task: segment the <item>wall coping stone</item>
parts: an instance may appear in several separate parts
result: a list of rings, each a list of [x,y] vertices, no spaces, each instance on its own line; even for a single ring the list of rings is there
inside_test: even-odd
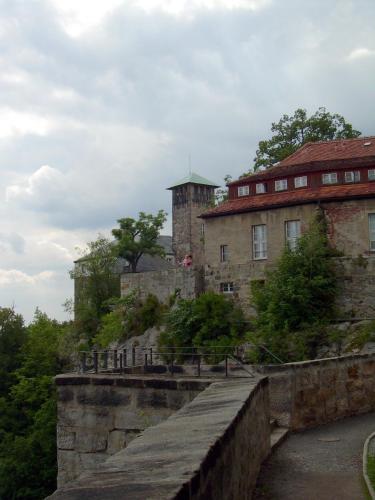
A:
[[[366,359],[375,360],[375,353],[366,353],[364,354],[351,354],[335,357],[324,358],[312,360],[303,361],[299,362],[294,362],[275,365],[261,365],[257,366],[258,371],[265,374],[276,372],[294,370],[303,369],[307,367],[319,366],[323,366],[330,363],[334,362],[343,363],[353,361],[365,360]]]
[[[82,375],[72,374],[63,374],[55,376],[55,382],[57,386],[78,385],[103,385],[136,388],[142,389],[146,388],[195,391],[201,391],[218,379],[208,378],[186,378],[151,376],[110,374],[86,374]]]
[[[269,380],[265,377],[254,379],[234,379],[217,382],[210,381],[210,385],[193,400],[159,425],[147,428],[141,435],[130,443],[128,447],[112,456],[97,471],[88,471],[56,492],[49,498],[56,499],[83,500],[130,499],[135,500],[186,499],[198,492],[202,480],[233,437],[237,427],[257,394],[267,388]]]

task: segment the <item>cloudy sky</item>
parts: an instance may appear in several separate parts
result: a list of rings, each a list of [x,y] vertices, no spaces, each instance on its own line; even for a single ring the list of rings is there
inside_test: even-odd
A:
[[[302,106],[313,112],[320,106],[341,114],[366,135],[375,135],[375,2],[370,0],[194,0],[0,0],[0,256],[0,306],[13,306],[29,321],[36,306],[59,319],[66,317],[61,304],[74,293],[68,273],[80,247],[100,233],[108,235],[119,217],[136,215],[141,210],[154,212],[161,208],[170,212],[170,193],[164,188],[187,174],[190,154],[192,170],[219,183],[228,172],[234,177],[249,169],[259,140],[269,137],[270,123]]]

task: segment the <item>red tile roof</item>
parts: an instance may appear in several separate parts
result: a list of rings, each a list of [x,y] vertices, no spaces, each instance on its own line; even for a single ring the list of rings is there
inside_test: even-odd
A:
[[[334,201],[358,198],[375,197],[375,182],[369,183],[329,186],[324,186],[317,188],[302,189],[293,191],[269,194],[257,195],[233,199],[206,211],[200,217],[206,218],[267,209],[323,201]]]
[[[326,170],[335,167],[340,164],[345,168],[348,164],[370,162],[375,161],[375,136],[352,139],[339,140],[320,142],[311,142],[304,145],[291,155],[283,160],[276,166],[249,175],[231,183],[228,185],[239,185],[253,181],[278,177],[308,171]],[[346,165],[342,165],[343,161]]]

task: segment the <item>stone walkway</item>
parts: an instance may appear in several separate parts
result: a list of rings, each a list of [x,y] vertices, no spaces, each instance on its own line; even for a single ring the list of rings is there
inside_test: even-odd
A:
[[[366,494],[361,472],[362,466],[362,452],[365,439],[370,433],[375,431],[375,413],[352,417],[314,429],[290,435],[287,439],[275,452],[262,467],[254,499],[281,500],[359,500],[368,498]]]

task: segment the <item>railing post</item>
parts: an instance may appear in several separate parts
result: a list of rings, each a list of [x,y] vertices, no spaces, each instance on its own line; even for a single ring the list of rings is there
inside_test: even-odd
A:
[[[116,348],[113,352],[113,364],[115,371],[118,367],[118,363],[117,354],[118,352]]]
[[[145,373],[147,371],[148,361],[148,356],[147,352],[145,352],[144,357],[144,369]]]
[[[134,346],[132,349],[132,366],[135,366],[135,359],[136,355],[135,348]]]
[[[171,375],[174,376],[174,356],[172,356],[171,363],[171,368],[170,366],[171,371]]]
[[[225,375],[227,378],[228,374],[228,356],[226,353],[225,358]]]
[[[123,366],[126,367],[127,365],[127,349],[123,349]]]
[[[200,377],[201,373],[201,356],[202,355],[198,354],[198,362],[197,367],[198,377]]]
[[[104,369],[108,369],[108,352],[106,349],[103,354],[103,367]]]
[[[150,365],[154,364],[153,363],[153,350],[151,346],[150,348]]]
[[[121,352],[119,355],[120,368],[120,372],[122,375],[123,371],[123,355]]]
[[[95,373],[98,373],[98,353],[95,349],[95,351],[93,351],[93,359],[94,369]]]
[[[84,374],[87,370],[86,356],[86,352],[83,352],[82,355],[82,370]]]

